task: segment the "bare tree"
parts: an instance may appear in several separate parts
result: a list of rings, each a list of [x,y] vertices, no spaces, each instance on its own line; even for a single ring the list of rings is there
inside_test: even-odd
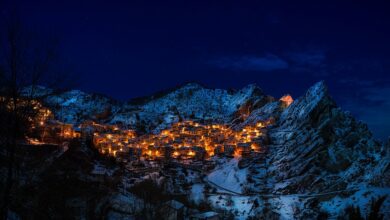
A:
[[[55,41],[49,38],[44,39],[44,41],[27,29],[20,20],[15,18],[16,17],[4,19],[4,30],[0,30],[1,35],[0,74],[0,157],[4,162],[0,165],[5,166],[6,173],[2,172],[1,182],[2,188],[0,191],[2,198],[0,202],[1,206],[1,218],[6,219],[11,200],[12,190],[15,183],[15,162],[16,153],[19,141],[23,140],[29,127],[31,119],[38,113],[34,108],[34,100],[36,97],[36,90],[38,85],[43,84],[53,86],[59,82],[63,75],[53,71],[57,58],[56,54],[57,50]],[[27,93],[25,92],[27,87],[29,88]]]

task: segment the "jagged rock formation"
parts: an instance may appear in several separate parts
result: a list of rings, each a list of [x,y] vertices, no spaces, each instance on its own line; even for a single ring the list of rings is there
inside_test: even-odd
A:
[[[374,140],[366,125],[357,121],[348,113],[342,111],[329,96],[324,83],[320,82],[315,85],[304,95],[283,111],[276,109],[270,115],[278,118],[275,124],[268,132],[271,142],[269,146],[270,152],[270,168],[271,174],[274,178],[275,183],[283,183],[287,182],[286,187],[274,189],[276,191],[297,192],[323,192],[329,190],[339,190],[356,187],[356,184],[376,177],[380,173],[372,173],[368,176],[362,175],[366,169],[372,171],[382,162],[388,165],[389,161],[383,161],[381,155],[386,155],[386,150],[382,144]],[[256,115],[261,110],[268,109],[277,105],[275,102],[270,104],[255,112]],[[354,179],[354,185],[348,184]]]
[[[253,112],[246,123],[255,123],[256,119],[262,120],[266,117],[273,117],[277,120],[274,125],[267,130],[270,140],[266,170],[259,173],[267,173],[267,191],[274,194],[319,195],[325,195],[332,197],[342,193],[352,195],[357,191],[371,187],[389,186],[388,176],[382,176],[389,171],[389,148],[375,140],[373,138],[366,125],[357,121],[347,112],[341,110],[330,97],[323,82],[319,82],[309,89],[306,94],[298,99],[284,110],[278,102],[272,102]],[[321,196],[312,196],[319,200]]]
[[[273,144],[272,148],[278,151],[270,154],[275,156],[272,163],[278,173],[276,179],[280,181],[288,181],[295,184],[290,184],[289,188],[294,191],[298,191],[323,192],[327,190],[342,190],[352,186],[348,183],[352,180],[356,180],[355,185],[364,180],[363,171],[370,167],[372,171],[380,161],[380,156],[384,149],[382,145],[374,140],[366,125],[354,120],[352,116],[338,108],[329,96],[323,81],[315,85],[301,98],[295,102],[281,114],[279,121],[278,127],[271,129],[269,133]],[[304,173],[305,175],[304,179],[299,179]],[[294,170],[288,169],[288,167],[294,167]],[[309,185],[301,185],[305,183]]]

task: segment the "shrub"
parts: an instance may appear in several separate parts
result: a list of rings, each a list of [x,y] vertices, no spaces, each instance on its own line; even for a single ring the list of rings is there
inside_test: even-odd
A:
[[[371,202],[370,212],[368,216],[368,220],[380,220],[384,218],[384,215],[379,213],[381,212],[380,211],[381,207],[387,196],[382,196],[377,199],[373,199]]]
[[[380,214],[381,205],[382,206],[387,196],[383,196],[376,199],[372,199],[371,201],[370,210],[366,218],[363,218],[359,207],[349,206],[345,209],[344,217],[343,215],[338,218],[342,219],[346,217],[351,220],[362,220],[366,219],[371,220],[381,220],[384,218],[384,214]]]

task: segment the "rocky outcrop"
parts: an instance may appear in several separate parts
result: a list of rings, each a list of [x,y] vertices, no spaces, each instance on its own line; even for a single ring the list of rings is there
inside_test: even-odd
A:
[[[299,98],[286,108],[277,102],[272,102],[252,112],[245,123],[254,123],[272,116],[276,119],[275,123],[267,129],[271,144],[267,145],[268,150],[266,168],[268,188],[273,194],[300,195],[312,194],[310,195],[327,195],[326,199],[320,197],[323,202],[341,193],[351,194],[366,187],[389,187],[389,148],[374,139],[366,125],[354,119],[350,113],[342,111],[329,96],[327,88],[323,82],[319,82],[310,88],[305,95]]]
[[[351,115],[339,109],[328,94],[327,89],[323,82],[319,82],[309,89],[305,95],[294,102],[288,107],[283,110],[279,102],[272,102],[261,108],[254,111],[248,119],[250,123],[269,117],[273,117],[277,119],[275,124],[267,130],[271,141],[269,148],[269,172],[275,184],[289,182],[283,187],[276,190],[290,193],[309,192],[320,192],[345,189],[353,187],[350,183],[351,178],[359,182],[364,182],[363,171],[369,165],[374,169],[380,159],[379,155],[383,153],[382,145],[373,139],[366,125],[353,119]]]

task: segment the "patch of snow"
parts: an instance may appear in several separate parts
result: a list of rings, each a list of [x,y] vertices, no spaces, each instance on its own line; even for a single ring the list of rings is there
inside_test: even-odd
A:
[[[232,159],[221,166],[218,167],[212,172],[207,176],[207,180],[212,183],[225,189],[239,194],[243,193],[243,189],[247,182],[247,176],[248,172],[247,168],[243,169],[239,169],[238,166],[239,159],[235,158]]]
[[[193,186],[192,184],[191,192],[190,196],[191,200],[195,202],[195,204],[199,204],[200,202],[204,201],[204,193],[203,195],[204,188],[204,184],[194,184]]]
[[[355,206],[359,206],[362,216],[366,216],[369,210],[372,198],[377,198],[381,196],[387,195],[387,197],[383,204],[381,208],[382,214],[384,210],[389,216],[388,210],[390,210],[390,197],[389,199],[390,192],[390,188],[380,188],[374,187],[376,188],[369,188],[360,190],[356,192],[352,195],[348,197],[343,197],[337,196],[328,201],[322,202],[320,205],[322,210],[323,210],[330,214],[331,217],[337,217],[341,213],[349,206],[351,205]]]
[[[233,213],[235,217],[235,219],[241,220],[245,220],[246,219],[253,214],[252,211],[255,199],[257,198],[254,196],[235,196],[217,195],[213,195],[208,198],[209,201],[212,206],[216,208],[221,209],[227,210]]]
[[[272,197],[269,201],[272,207],[276,207],[276,210],[273,210],[280,214],[280,219],[294,219],[294,212],[295,212],[297,208],[302,208],[301,206],[303,203],[299,201],[298,196],[290,195],[288,196],[281,196],[273,198]]]
[[[114,170],[110,169],[108,169],[99,163],[96,163],[95,162],[94,167],[91,172],[91,174],[98,175],[103,175],[112,176],[114,172]]]

